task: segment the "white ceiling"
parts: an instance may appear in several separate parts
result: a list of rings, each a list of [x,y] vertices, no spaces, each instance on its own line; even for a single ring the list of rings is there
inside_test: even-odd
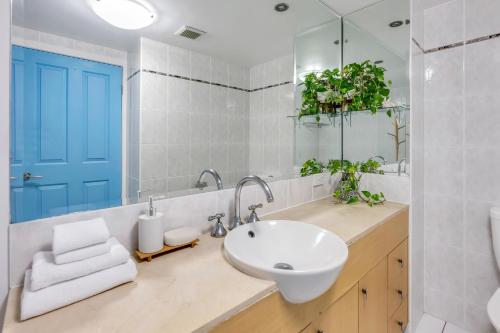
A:
[[[382,0],[320,0],[325,4],[332,9],[341,16],[351,13],[360,9],[381,1]]]
[[[273,8],[280,0],[149,0],[159,13],[159,20],[151,26],[137,31],[121,30],[110,25],[96,16],[89,7],[86,0],[13,0],[13,24],[123,50],[130,50],[138,38],[142,36],[215,56],[230,62],[249,67],[293,52],[293,37],[297,33],[331,19],[336,16],[317,0],[285,0],[291,8],[283,13],[276,12]],[[207,34],[194,41],[173,34],[183,25],[189,25],[207,32]],[[349,0],[339,0],[347,4]]]
[[[29,28],[123,50],[131,50],[138,38],[142,36],[214,56],[232,63],[250,67],[293,52],[294,36],[326,22],[335,22],[320,33],[312,33],[308,38],[306,53],[300,57],[302,66],[320,63],[332,68],[339,60],[309,59],[313,54],[326,55],[329,59],[332,53],[339,52],[339,47],[332,44],[340,35],[340,23],[335,23],[337,16],[326,6],[343,15],[351,12],[343,18],[361,33],[372,35],[373,42],[384,46],[388,59],[391,52],[403,58],[408,58],[409,25],[394,29],[388,27],[388,23],[397,19],[405,20],[409,15],[409,1],[397,0],[386,0],[381,2],[377,0],[148,0],[159,13],[159,20],[150,27],[136,31],[122,30],[114,27],[103,21],[92,12],[87,2],[93,0],[13,0],[13,23]],[[183,25],[188,25],[204,30],[207,34],[194,41],[173,34]],[[354,40],[346,49],[364,56],[378,57],[381,49],[373,54],[374,48],[368,48]],[[282,1],[286,2],[291,6],[287,12],[277,13],[273,8],[275,4]],[[355,11],[374,3],[378,3],[359,11]],[[363,44],[372,40],[363,38]],[[323,52],[313,51],[319,47]],[[349,32],[346,28],[345,34],[348,38]]]

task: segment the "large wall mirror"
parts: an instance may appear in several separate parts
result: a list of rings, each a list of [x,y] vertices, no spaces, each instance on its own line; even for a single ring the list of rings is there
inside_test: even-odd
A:
[[[303,176],[301,169],[306,161],[361,160],[378,159],[387,173],[394,173],[407,164],[409,104],[408,87],[409,1],[386,0],[343,17],[338,16],[319,0],[288,0],[285,5],[268,1],[222,0],[211,1],[189,0],[182,1],[168,0],[131,1],[89,0],[60,1],[13,0],[12,37],[11,150],[11,221],[15,223],[71,213],[137,203],[152,195],[166,198],[231,188],[244,176],[254,173],[267,181]],[[307,77],[366,60],[385,68],[385,78],[392,81],[390,97],[376,113],[359,110],[334,114],[324,107],[318,115],[302,115]],[[124,11],[132,11],[137,20],[121,20]]]
[[[295,176],[297,164],[296,153],[294,83],[294,36],[303,36],[304,45],[322,43],[321,51],[331,59],[314,59],[314,52],[301,54],[301,61],[310,60],[325,66],[337,66],[340,58],[340,46],[331,42],[339,39],[341,19],[317,0],[288,0],[285,6],[265,0],[254,1],[236,0],[199,1],[151,0],[147,3],[100,0],[55,1],[13,0],[12,38],[11,155],[11,221],[15,223],[76,212],[136,203],[152,195],[171,197],[229,188],[247,174],[256,174],[269,181]],[[132,10],[137,20],[122,21],[121,14]],[[222,181],[214,180],[216,172]],[[303,136],[318,136],[314,132]]]
[[[340,161],[348,161],[343,165],[349,165],[356,162],[370,166],[366,161],[375,161],[377,166],[373,173],[388,175],[408,176],[409,170],[409,116],[410,108],[409,83],[410,5],[409,1],[393,0],[385,0],[346,15],[342,17],[342,31],[338,30],[338,26],[326,23],[299,34],[296,38],[295,48],[296,64],[296,114],[294,118],[296,123],[295,165],[303,165],[302,175],[314,174],[320,171],[337,170]],[[351,65],[360,65],[366,62],[373,67],[365,67],[366,71],[356,76],[345,73],[355,85],[345,96],[358,93],[357,82],[370,81],[370,75],[375,77],[374,65],[383,71],[383,80],[387,85],[384,99],[374,108],[356,108],[348,97],[345,109],[337,102],[328,102],[328,95],[334,87],[327,87],[325,93],[325,83],[328,77],[341,78],[341,74],[328,74],[328,72],[348,68],[353,72]]]

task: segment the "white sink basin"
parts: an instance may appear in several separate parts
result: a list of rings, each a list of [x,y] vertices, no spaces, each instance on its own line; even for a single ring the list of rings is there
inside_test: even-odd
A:
[[[310,224],[295,221],[277,220],[275,221],[262,221],[241,226],[229,232],[224,241],[224,247],[227,258],[238,269],[250,275],[260,278],[276,281],[279,289],[285,299],[291,303],[303,303],[311,300],[319,296],[329,289],[336,280],[348,257],[348,248],[340,237],[326,230]]]

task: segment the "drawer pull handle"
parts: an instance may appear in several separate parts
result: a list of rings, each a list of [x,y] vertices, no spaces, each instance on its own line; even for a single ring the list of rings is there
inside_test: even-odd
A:
[[[361,291],[365,300],[367,300],[368,294],[368,292],[366,288],[362,288]]]
[[[402,321],[397,321],[397,325],[400,326],[401,332],[404,332],[405,329],[404,324]]]
[[[401,299],[403,299],[403,291],[399,289],[398,288],[397,293],[400,295]]]
[[[401,269],[405,268],[404,267],[404,260],[402,259],[397,259],[397,261],[400,265]]]

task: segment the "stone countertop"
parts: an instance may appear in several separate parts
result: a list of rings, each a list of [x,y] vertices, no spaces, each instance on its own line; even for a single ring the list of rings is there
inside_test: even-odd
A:
[[[243,273],[234,268],[224,259],[222,250],[223,240],[212,238],[208,235],[203,235],[195,248],[189,248],[159,257],[150,262],[137,263],[138,276],[135,282],[123,285],[90,298],[23,322],[18,321],[21,287],[10,290],[4,323],[3,332],[107,332],[205,332],[277,289],[274,282],[254,278]],[[336,233],[349,245],[359,239],[379,225],[409,206],[390,202],[371,208],[364,204],[352,205],[337,205],[327,198],[267,215],[265,219],[279,219],[296,220],[314,224]]]

